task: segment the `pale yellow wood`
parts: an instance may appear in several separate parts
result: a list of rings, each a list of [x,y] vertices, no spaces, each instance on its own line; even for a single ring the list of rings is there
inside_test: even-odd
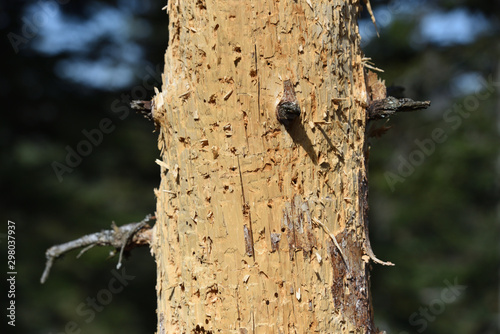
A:
[[[164,84],[154,99],[156,120],[160,123],[159,147],[162,153],[162,182],[156,193],[158,202],[152,250],[157,261],[158,333],[362,333],[374,331],[370,301],[365,246],[364,198],[363,189],[366,175],[364,149],[367,98],[360,40],[356,20],[361,9],[358,1],[275,1],[173,0],[168,3],[170,41],[165,58]],[[276,120],[275,109],[283,93],[283,80],[293,82],[302,115],[288,130]],[[337,238],[338,248],[332,240],[331,235]],[[344,262],[338,246],[347,258]]]

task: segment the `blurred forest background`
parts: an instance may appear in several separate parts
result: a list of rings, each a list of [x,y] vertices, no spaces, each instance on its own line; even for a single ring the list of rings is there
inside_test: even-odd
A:
[[[0,26],[2,37],[2,70],[0,74],[0,95],[4,120],[0,124],[2,199],[0,203],[4,223],[0,236],[1,256],[6,258],[7,220],[16,222],[16,326],[8,333],[117,333],[153,333],[156,328],[155,264],[147,248],[136,249],[124,264],[127,275],[133,276],[119,293],[108,294],[117,258],[107,259],[110,249],[92,249],[76,260],[76,251],[57,261],[46,284],[38,283],[45,264],[46,248],[110,227],[112,220],[119,225],[139,221],[156,209],[153,189],[159,185],[159,167],[153,161],[159,157],[153,125],[127,108],[129,99],[150,99],[159,86],[168,35],[168,23],[163,2],[131,0],[99,1],[42,0],[34,1],[5,0],[0,3]],[[380,68],[387,85],[405,86],[404,95],[417,100],[432,100],[431,108],[371,124],[375,127],[392,127],[383,137],[371,137],[370,174],[370,229],[372,245],[378,257],[396,263],[395,267],[372,266],[372,291],[376,325],[389,333],[499,333],[499,195],[500,173],[499,137],[500,127],[500,2],[487,0],[371,1],[380,33],[379,39],[366,12],[359,20],[365,54]],[[66,158],[71,150],[84,152],[80,158]]]

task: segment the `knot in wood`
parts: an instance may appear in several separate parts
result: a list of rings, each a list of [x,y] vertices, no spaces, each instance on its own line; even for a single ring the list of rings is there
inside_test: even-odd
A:
[[[276,116],[279,122],[286,127],[290,125],[292,121],[299,117],[301,112],[300,107],[297,100],[293,85],[290,80],[284,80],[284,91],[283,96],[277,106],[276,111]]]

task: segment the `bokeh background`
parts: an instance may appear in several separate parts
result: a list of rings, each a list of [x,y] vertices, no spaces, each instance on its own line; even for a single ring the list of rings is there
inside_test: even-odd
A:
[[[167,3],[149,0],[81,1],[59,0],[31,1],[5,0],[0,3],[1,54],[0,89],[2,116],[0,131],[2,229],[0,233],[1,255],[6,263],[6,236],[8,219],[16,223],[16,328],[8,328],[8,333],[59,333],[154,333],[156,326],[155,264],[147,248],[136,249],[125,262],[126,274],[131,277],[119,292],[109,293],[117,258],[108,258],[110,248],[91,249],[76,261],[74,251],[57,262],[46,285],[38,282],[45,263],[44,251],[52,245],[72,240],[82,235],[109,228],[112,221],[121,224],[139,221],[156,209],[153,189],[159,185],[159,167],[153,161],[159,157],[153,125],[127,108],[129,99],[149,99],[159,86],[168,35],[167,13],[160,9]],[[484,0],[372,1],[380,38],[366,12],[359,18],[365,56],[370,57],[388,86],[405,86],[393,92],[418,100],[432,100],[432,108],[372,123],[370,163],[370,229],[372,244],[377,257],[396,263],[395,267],[372,266],[372,291],[376,325],[389,333],[499,333],[499,276],[500,80],[500,2]],[[73,150],[83,152],[81,159],[67,156]],[[91,133],[94,143],[84,145]],[[382,137],[376,137],[387,127],[391,127]],[[4,278],[2,293],[7,294]]]

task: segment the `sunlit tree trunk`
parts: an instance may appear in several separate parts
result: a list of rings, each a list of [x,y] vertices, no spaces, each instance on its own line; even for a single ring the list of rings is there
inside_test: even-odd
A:
[[[152,248],[157,263],[158,333],[359,333],[374,332],[369,289],[368,257],[366,247],[366,171],[364,151],[367,97],[357,20],[360,9],[359,1],[289,0],[226,1],[222,0],[170,0],[168,4],[169,36],[162,90],[154,98],[154,117],[160,125],[159,146],[162,155],[160,187],[157,191],[157,217]],[[286,80],[293,86],[301,115],[286,126],[277,121],[276,108],[283,95]]]

